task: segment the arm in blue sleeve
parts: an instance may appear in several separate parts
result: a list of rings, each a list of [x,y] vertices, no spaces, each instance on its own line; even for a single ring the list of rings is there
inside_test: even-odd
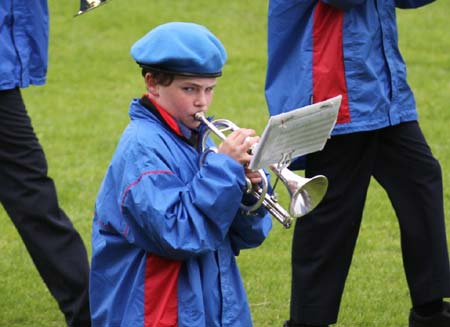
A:
[[[241,210],[231,226],[230,234],[231,244],[235,255],[238,255],[241,249],[247,249],[259,246],[267,237],[272,227],[272,220],[270,214],[263,207],[250,214],[245,213]]]
[[[272,227],[272,222],[270,214],[264,206],[261,206],[253,212],[249,213],[241,209],[239,211],[231,227],[230,234],[231,243],[235,254],[238,255],[240,250],[259,246],[264,241]],[[250,206],[257,201],[252,195],[249,194],[244,196],[243,203]],[[268,172],[264,171],[266,175],[267,181],[270,182],[270,176]],[[270,194],[272,191],[272,187],[269,183],[267,192]]]
[[[176,259],[182,259],[208,251],[215,250],[223,241],[226,236],[239,208],[243,192],[244,175],[242,166],[227,156],[219,154],[208,155],[205,162],[193,179],[186,184],[165,164],[164,159],[153,155],[149,158],[147,153],[144,172],[134,172],[134,177],[122,186],[123,191],[121,205],[123,216],[129,226],[128,241],[134,243],[148,251],[164,257]],[[130,169],[137,165],[133,162]]]

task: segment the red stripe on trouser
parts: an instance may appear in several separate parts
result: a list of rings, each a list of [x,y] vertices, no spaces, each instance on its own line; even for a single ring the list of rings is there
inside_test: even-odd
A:
[[[351,121],[349,110],[347,88],[345,80],[345,74],[343,56],[343,46],[342,37],[344,12],[319,1],[315,10],[313,24],[313,102],[319,102],[340,94],[342,95],[342,100],[340,109],[336,123],[345,123]]]
[[[144,293],[144,327],[173,327],[177,326],[178,320],[178,308],[177,285],[181,262],[165,259],[149,253],[147,258],[146,265]]]

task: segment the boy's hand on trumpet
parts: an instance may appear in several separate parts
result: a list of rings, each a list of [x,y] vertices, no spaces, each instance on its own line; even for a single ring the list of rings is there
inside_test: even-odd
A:
[[[237,161],[245,167],[245,173],[247,177],[254,184],[261,182],[261,178],[258,172],[246,168],[250,162],[252,158],[251,152],[251,148],[260,140],[259,136],[254,136],[255,132],[253,129],[239,128],[228,135],[225,140],[222,141],[218,148],[218,152],[228,155]]]
[[[252,184],[258,184],[262,182],[262,179],[260,174],[258,171],[254,171],[250,169],[245,167],[245,173],[246,177],[250,180]]]

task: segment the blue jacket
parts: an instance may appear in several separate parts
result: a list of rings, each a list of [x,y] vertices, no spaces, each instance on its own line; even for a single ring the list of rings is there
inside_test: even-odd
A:
[[[434,1],[432,0],[272,0],[269,5],[268,26],[268,69],[266,79],[266,97],[271,116],[342,94],[343,98],[337,122],[332,134],[343,134],[361,131],[368,131],[417,119],[416,107],[414,97],[406,79],[406,67],[399,51],[395,7],[406,8],[418,7]]]
[[[5,90],[12,89],[16,87],[24,88],[29,86],[30,84],[41,85],[45,83],[47,70],[48,56],[48,44],[49,22],[47,0],[0,0],[0,90]]]
[[[246,216],[239,210],[245,183],[243,167],[228,156],[214,153],[207,155],[204,163],[200,168],[199,161],[200,155],[197,150],[165,124],[163,120],[143,106],[139,100],[133,100],[130,109],[131,121],[122,136],[102,184],[96,203],[92,235],[92,256],[90,290],[91,311],[93,326],[104,327],[170,326],[189,327],[239,326],[247,327],[252,325],[247,299],[235,258],[241,249],[256,247],[265,239],[271,227],[271,218],[263,207],[253,216]]]

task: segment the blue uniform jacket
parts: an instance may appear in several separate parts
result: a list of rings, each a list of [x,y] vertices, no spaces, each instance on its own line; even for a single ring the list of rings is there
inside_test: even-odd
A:
[[[271,116],[342,94],[343,98],[333,135],[373,130],[417,119],[415,100],[406,79],[406,68],[398,47],[398,40],[395,7],[406,8],[414,8],[433,2],[431,0],[271,0],[269,5],[268,26],[268,69],[266,79],[266,97]]]
[[[247,299],[235,258],[241,249],[256,247],[265,239],[271,227],[271,218],[263,207],[253,216],[245,216],[240,209],[245,184],[243,167],[228,156],[214,153],[207,155],[204,163],[200,168],[198,151],[170,129],[138,100],[133,100],[130,109],[131,121],[122,136],[103,182],[96,202],[92,236],[92,253],[90,296],[93,326],[105,327],[120,326],[171,326],[188,327],[240,326],[247,327],[252,325]]]
[[[16,87],[24,88],[29,86],[30,84],[41,85],[45,83],[47,70],[48,56],[48,44],[49,22],[47,0],[35,0],[31,1],[23,0],[0,0],[0,90],[5,90],[12,89]]]

